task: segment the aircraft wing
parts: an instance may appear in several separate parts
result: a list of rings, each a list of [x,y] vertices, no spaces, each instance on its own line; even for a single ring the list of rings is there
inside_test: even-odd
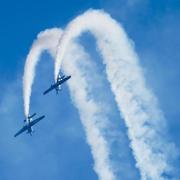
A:
[[[45,116],[44,115],[30,122],[30,126],[33,126],[34,125],[44,118]]]
[[[14,136],[15,137],[19,135],[28,129],[28,128],[29,127],[25,126],[17,132]]]
[[[44,92],[43,93],[44,95],[51,91],[51,90],[55,89],[55,87],[57,86],[53,85],[51,87]]]
[[[66,76],[68,77],[62,76],[65,78],[61,79],[61,80],[59,84],[60,85],[67,81],[67,80],[71,78],[71,76]]]

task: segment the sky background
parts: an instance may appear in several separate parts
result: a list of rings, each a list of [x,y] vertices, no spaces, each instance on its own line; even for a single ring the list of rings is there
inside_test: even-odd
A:
[[[83,179],[92,180],[96,180],[97,176],[93,170],[93,161],[90,148],[87,144],[85,133],[79,118],[78,112],[71,102],[68,89],[66,85],[62,86],[64,90],[57,97],[54,92],[45,97],[41,95],[53,80],[53,66],[52,59],[45,53],[42,55],[34,85],[33,90],[30,109],[31,113],[36,112],[40,115],[45,114],[46,118],[35,127],[35,132],[33,137],[23,134],[17,138],[12,137],[14,134],[23,124],[24,115],[23,110],[22,87],[22,78],[25,59],[34,39],[39,32],[47,28],[58,27],[64,28],[70,20],[90,8],[99,9],[103,9],[107,12],[115,19],[122,24],[128,35],[134,42],[136,51],[140,58],[140,63],[143,68],[146,81],[148,86],[154,93],[158,99],[161,108],[167,121],[169,130],[169,136],[178,148],[180,148],[180,120],[180,94],[180,56],[179,52],[180,46],[180,38],[179,34],[180,24],[180,0],[174,0],[98,0],[54,0],[48,1],[36,0],[26,1],[28,0],[8,1],[1,1],[0,10],[0,32],[1,36],[0,47],[0,74],[1,87],[0,98],[0,118],[1,122],[0,131],[0,179],[5,180],[19,180],[24,179],[28,180],[32,179],[57,180],[61,179],[70,180]],[[102,62],[100,57],[96,51],[94,39],[89,34],[85,34],[80,41],[95,61],[96,65],[94,72],[103,77],[96,83],[102,83],[102,96],[111,107],[111,114],[108,115],[112,120],[115,126],[114,130],[122,130],[124,147],[123,149],[116,147],[114,150],[114,158],[120,159],[120,153],[127,161],[127,166],[126,171],[122,173],[123,180],[130,179],[134,180],[139,179],[139,173],[135,166],[135,162],[133,158],[126,133],[126,129],[123,120],[119,118],[119,113],[116,106],[108,84],[105,79]],[[177,162],[177,167],[180,166]]]

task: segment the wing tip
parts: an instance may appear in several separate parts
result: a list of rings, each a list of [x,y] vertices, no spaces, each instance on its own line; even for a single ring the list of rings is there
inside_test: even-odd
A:
[[[46,91],[42,93],[44,94],[42,95],[46,95],[48,92],[48,91]]]

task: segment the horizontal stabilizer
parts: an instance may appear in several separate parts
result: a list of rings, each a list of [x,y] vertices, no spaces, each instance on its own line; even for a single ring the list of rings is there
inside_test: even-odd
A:
[[[27,118],[32,118],[37,114],[35,113],[30,116]]]

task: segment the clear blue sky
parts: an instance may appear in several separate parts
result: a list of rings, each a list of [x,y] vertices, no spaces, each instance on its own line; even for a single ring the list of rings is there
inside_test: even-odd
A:
[[[1,83],[0,102],[0,118],[1,122],[0,131],[0,179],[5,180],[19,180],[24,179],[28,180],[32,179],[37,180],[41,179],[46,180],[77,180],[96,180],[97,177],[93,170],[93,161],[89,147],[86,142],[85,133],[80,122],[77,110],[75,109],[70,100],[67,86],[64,87],[64,91],[57,97],[53,93],[46,98],[39,96],[42,92],[53,79],[53,65],[49,56],[44,54],[40,63],[39,68],[33,89],[31,112],[46,113],[48,117],[35,127],[36,132],[32,138],[25,134],[16,139],[13,138],[14,133],[22,126],[23,114],[22,83],[23,68],[26,56],[37,33],[47,28],[58,27],[65,27],[69,21],[81,13],[90,8],[103,9],[112,15],[113,18],[122,23],[129,36],[135,43],[135,48],[140,58],[140,63],[143,67],[148,86],[153,90],[157,97],[162,110],[164,113],[168,123],[169,133],[176,146],[180,149],[180,104],[180,55],[179,51],[180,47],[180,38],[179,34],[180,24],[180,0],[134,0],[130,1],[122,0],[65,0],[47,0],[29,1],[25,0],[11,1],[7,0],[1,2],[0,9],[0,32],[1,36],[0,47],[0,70],[1,74],[0,79]],[[94,45],[93,39],[87,35],[83,37],[82,42],[89,51],[97,60],[97,64],[102,68],[99,55],[96,53]],[[134,175],[133,180],[139,179],[139,173],[135,167],[135,163],[128,146],[126,147],[128,155],[128,160]],[[114,108],[112,116],[115,120],[118,113],[112,96],[108,89],[110,102]],[[128,139],[124,142],[128,145]],[[125,127],[123,132],[126,133]]]

